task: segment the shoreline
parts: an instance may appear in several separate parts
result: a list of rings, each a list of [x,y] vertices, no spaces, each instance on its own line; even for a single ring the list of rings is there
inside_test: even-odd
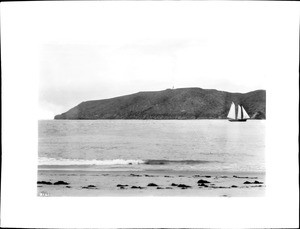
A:
[[[37,184],[37,196],[88,196],[92,197],[101,196],[105,197],[116,196],[124,197],[129,196],[157,196],[214,197],[235,197],[264,196],[265,192],[265,172],[237,172],[225,171],[221,172],[217,171],[163,171],[159,170],[137,171],[91,171],[87,172],[81,171],[66,171],[38,170],[38,182],[50,182],[53,184]],[[59,181],[67,182],[63,185],[52,185]]]

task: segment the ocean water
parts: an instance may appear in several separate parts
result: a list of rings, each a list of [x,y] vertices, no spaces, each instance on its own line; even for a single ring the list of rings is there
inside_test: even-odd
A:
[[[153,170],[160,171],[190,171],[245,172],[265,172],[265,120],[249,120],[245,122],[229,122],[225,120],[39,120],[39,140],[38,144],[39,170],[92,171],[149,171]]]

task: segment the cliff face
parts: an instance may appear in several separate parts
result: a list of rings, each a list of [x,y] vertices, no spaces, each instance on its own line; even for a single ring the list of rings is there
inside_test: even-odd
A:
[[[251,118],[258,119],[266,119],[266,90],[258,90],[247,93],[231,93],[223,91],[219,91],[212,89],[190,88],[182,88],[180,89],[169,89],[161,91],[149,92],[139,92],[134,94],[108,99],[83,102],[66,112],[54,117],[56,119],[221,119],[226,118],[232,102],[243,106]]]

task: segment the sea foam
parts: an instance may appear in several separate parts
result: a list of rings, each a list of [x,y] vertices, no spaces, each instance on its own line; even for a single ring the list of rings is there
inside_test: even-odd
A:
[[[200,164],[209,162],[210,161],[196,160],[158,160],[150,159],[146,160],[134,159],[121,159],[101,160],[93,159],[89,160],[81,159],[58,159],[54,158],[40,157],[39,160],[39,165],[56,165],[60,166],[75,165],[135,165],[139,164],[154,165],[158,165],[179,164],[185,164],[189,165]]]
[[[90,160],[78,159],[60,159],[52,158],[40,157],[39,160],[39,165],[122,165],[137,164],[141,164],[146,163],[142,160],[127,160],[122,159],[102,160],[98,160],[94,159]]]

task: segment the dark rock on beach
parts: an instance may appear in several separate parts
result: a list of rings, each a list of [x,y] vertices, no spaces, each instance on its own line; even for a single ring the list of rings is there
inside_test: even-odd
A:
[[[150,186],[154,187],[155,185],[155,187],[159,185],[156,184],[154,183],[150,183],[146,186],[148,186],[152,187]]]
[[[211,176],[209,175],[195,175],[192,177],[197,178],[203,177],[207,178],[211,178]]]
[[[96,189],[98,188],[94,185],[90,185],[86,186],[83,186],[82,189]]]
[[[200,179],[200,181],[199,179],[197,183],[199,184],[210,183],[209,181]]]
[[[203,183],[199,183],[198,186],[201,187],[209,187],[209,186]]]
[[[64,181],[58,181],[53,184],[55,185],[68,185],[70,184]]]
[[[247,181],[243,183],[245,184],[263,184],[263,182],[260,182],[256,180],[253,182]]]
[[[172,183],[171,186],[173,186],[178,187],[183,189],[190,188],[192,187],[184,184],[180,184]]]
[[[213,186],[210,188],[217,189],[224,189],[228,188],[228,189],[232,187],[220,186]]]
[[[126,185],[118,184],[117,187],[127,187],[129,185]]]
[[[139,177],[142,175],[133,174],[130,174],[130,176]]]
[[[233,188],[237,188],[239,186],[234,185],[230,186]]]
[[[47,181],[38,181],[37,184],[43,184],[48,185],[52,185],[52,183]]]
[[[71,188],[71,186],[66,186],[66,188]]]
[[[93,185],[88,185],[87,187],[91,188],[95,188],[97,186]]]
[[[164,189],[161,187],[157,187],[157,189]]]
[[[250,179],[257,179],[257,177],[246,177],[238,176],[234,175],[233,177],[235,178],[239,178]]]
[[[179,184],[177,187],[184,189],[190,188],[192,187],[184,184]]]
[[[156,177],[153,175],[149,175],[145,174],[145,177]]]
[[[143,189],[143,187],[139,186],[132,186],[131,189]]]

